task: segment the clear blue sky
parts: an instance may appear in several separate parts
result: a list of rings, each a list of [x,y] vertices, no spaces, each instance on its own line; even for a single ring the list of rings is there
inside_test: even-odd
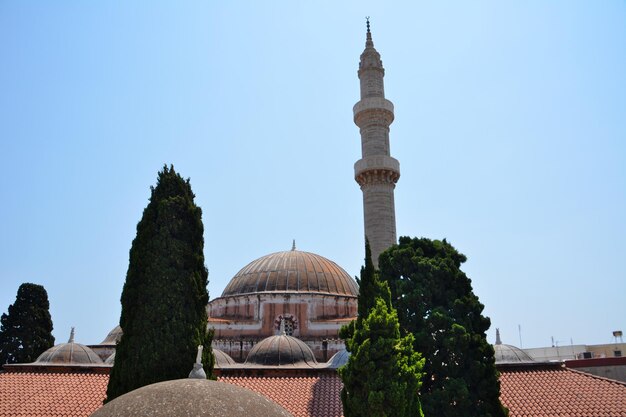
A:
[[[0,310],[6,312],[22,282],[42,283],[48,291],[57,341],[66,341],[71,326],[77,326],[77,342],[98,344],[119,321],[119,300],[128,264],[128,252],[158,170],[170,163],[190,180],[205,224],[205,253],[211,298],[219,295],[231,277],[248,262],[268,253],[289,249],[295,237],[298,248],[326,256],[357,276],[363,257],[362,195],[353,178],[353,163],[360,158],[360,136],[352,120],[352,107],[359,97],[357,66],[365,41],[365,16],[371,16],[373,37],[386,69],[386,95],[396,106],[396,119],[391,128],[391,153],[400,161],[402,175],[396,189],[397,228],[400,235],[446,238],[469,258],[464,268],[492,321],[491,342],[498,326],[505,343],[519,345],[518,324],[525,347],[549,345],[552,335],[559,344],[612,342],[611,331],[626,328],[626,2],[618,1],[417,2],[347,1],[307,2],[160,2],[0,1]]]

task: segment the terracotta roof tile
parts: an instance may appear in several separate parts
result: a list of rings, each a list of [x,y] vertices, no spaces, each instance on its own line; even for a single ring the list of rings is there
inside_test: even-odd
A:
[[[626,416],[626,384],[561,367],[535,367],[500,369],[501,375],[501,401],[510,409],[510,417],[541,416],[570,416],[619,417]]]
[[[560,417],[592,416],[597,417],[626,417],[626,384],[565,368],[541,366],[501,368],[501,400],[509,408],[511,417],[541,416]],[[86,417],[100,407],[105,396],[108,374],[83,373],[5,372],[0,374],[0,417],[73,417],[77,416]],[[327,373],[302,375],[295,374],[280,376],[256,375],[252,376],[232,375],[222,375],[219,379],[224,382],[245,387],[265,396],[281,405],[296,417],[342,417],[342,406],[340,398],[341,380],[337,374]]]
[[[88,416],[101,406],[105,395],[109,375],[101,374],[9,372],[0,373],[0,417],[52,417],[56,416],[71,417],[84,417]]]
[[[284,377],[270,376],[233,376],[227,375],[221,376],[218,380],[244,387],[266,396],[282,406],[296,417],[342,417],[342,406],[340,395],[342,384],[338,375],[331,375],[326,374],[318,376],[288,376]]]

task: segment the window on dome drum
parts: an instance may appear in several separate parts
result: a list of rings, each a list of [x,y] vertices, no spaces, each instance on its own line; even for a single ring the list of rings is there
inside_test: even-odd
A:
[[[283,318],[282,320],[284,324],[284,328],[285,332],[286,335],[293,336],[294,328],[294,323],[292,319],[287,318]]]

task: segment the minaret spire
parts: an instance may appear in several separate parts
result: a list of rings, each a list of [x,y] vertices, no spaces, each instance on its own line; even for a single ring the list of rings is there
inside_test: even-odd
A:
[[[374,47],[370,26],[369,16],[366,20],[367,30],[365,48],[360,58],[358,74],[360,81],[360,101],[356,103],[353,109],[355,123],[360,129],[362,149],[362,158],[355,163],[355,178],[363,193],[365,236],[369,241],[374,265],[378,268],[378,258],[381,252],[396,243],[396,231],[394,193],[395,185],[400,176],[399,162],[390,156],[389,127],[394,119],[394,105],[384,97],[384,70],[380,56]]]

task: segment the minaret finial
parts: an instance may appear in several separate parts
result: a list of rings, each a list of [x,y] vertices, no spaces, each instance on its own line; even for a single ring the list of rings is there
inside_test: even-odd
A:
[[[370,28],[370,20],[369,22],[370,17],[368,16],[366,16],[366,25],[367,29],[366,38],[366,47],[373,47],[373,43]]]
[[[295,251],[296,249],[296,244],[295,239],[293,239],[292,244],[292,249],[290,250]]]
[[[496,340],[495,344],[497,345],[501,345],[502,343],[500,335],[499,328],[496,328]]]
[[[73,327],[71,327],[70,337],[69,338],[68,343],[74,343],[75,332],[75,328]]]
[[[203,368],[202,361],[203,346],[198,344],[197,351],[197,355],[195,365],[194,363],[193,368],[188,377],[192,379],[207,379],[207,376]]]

